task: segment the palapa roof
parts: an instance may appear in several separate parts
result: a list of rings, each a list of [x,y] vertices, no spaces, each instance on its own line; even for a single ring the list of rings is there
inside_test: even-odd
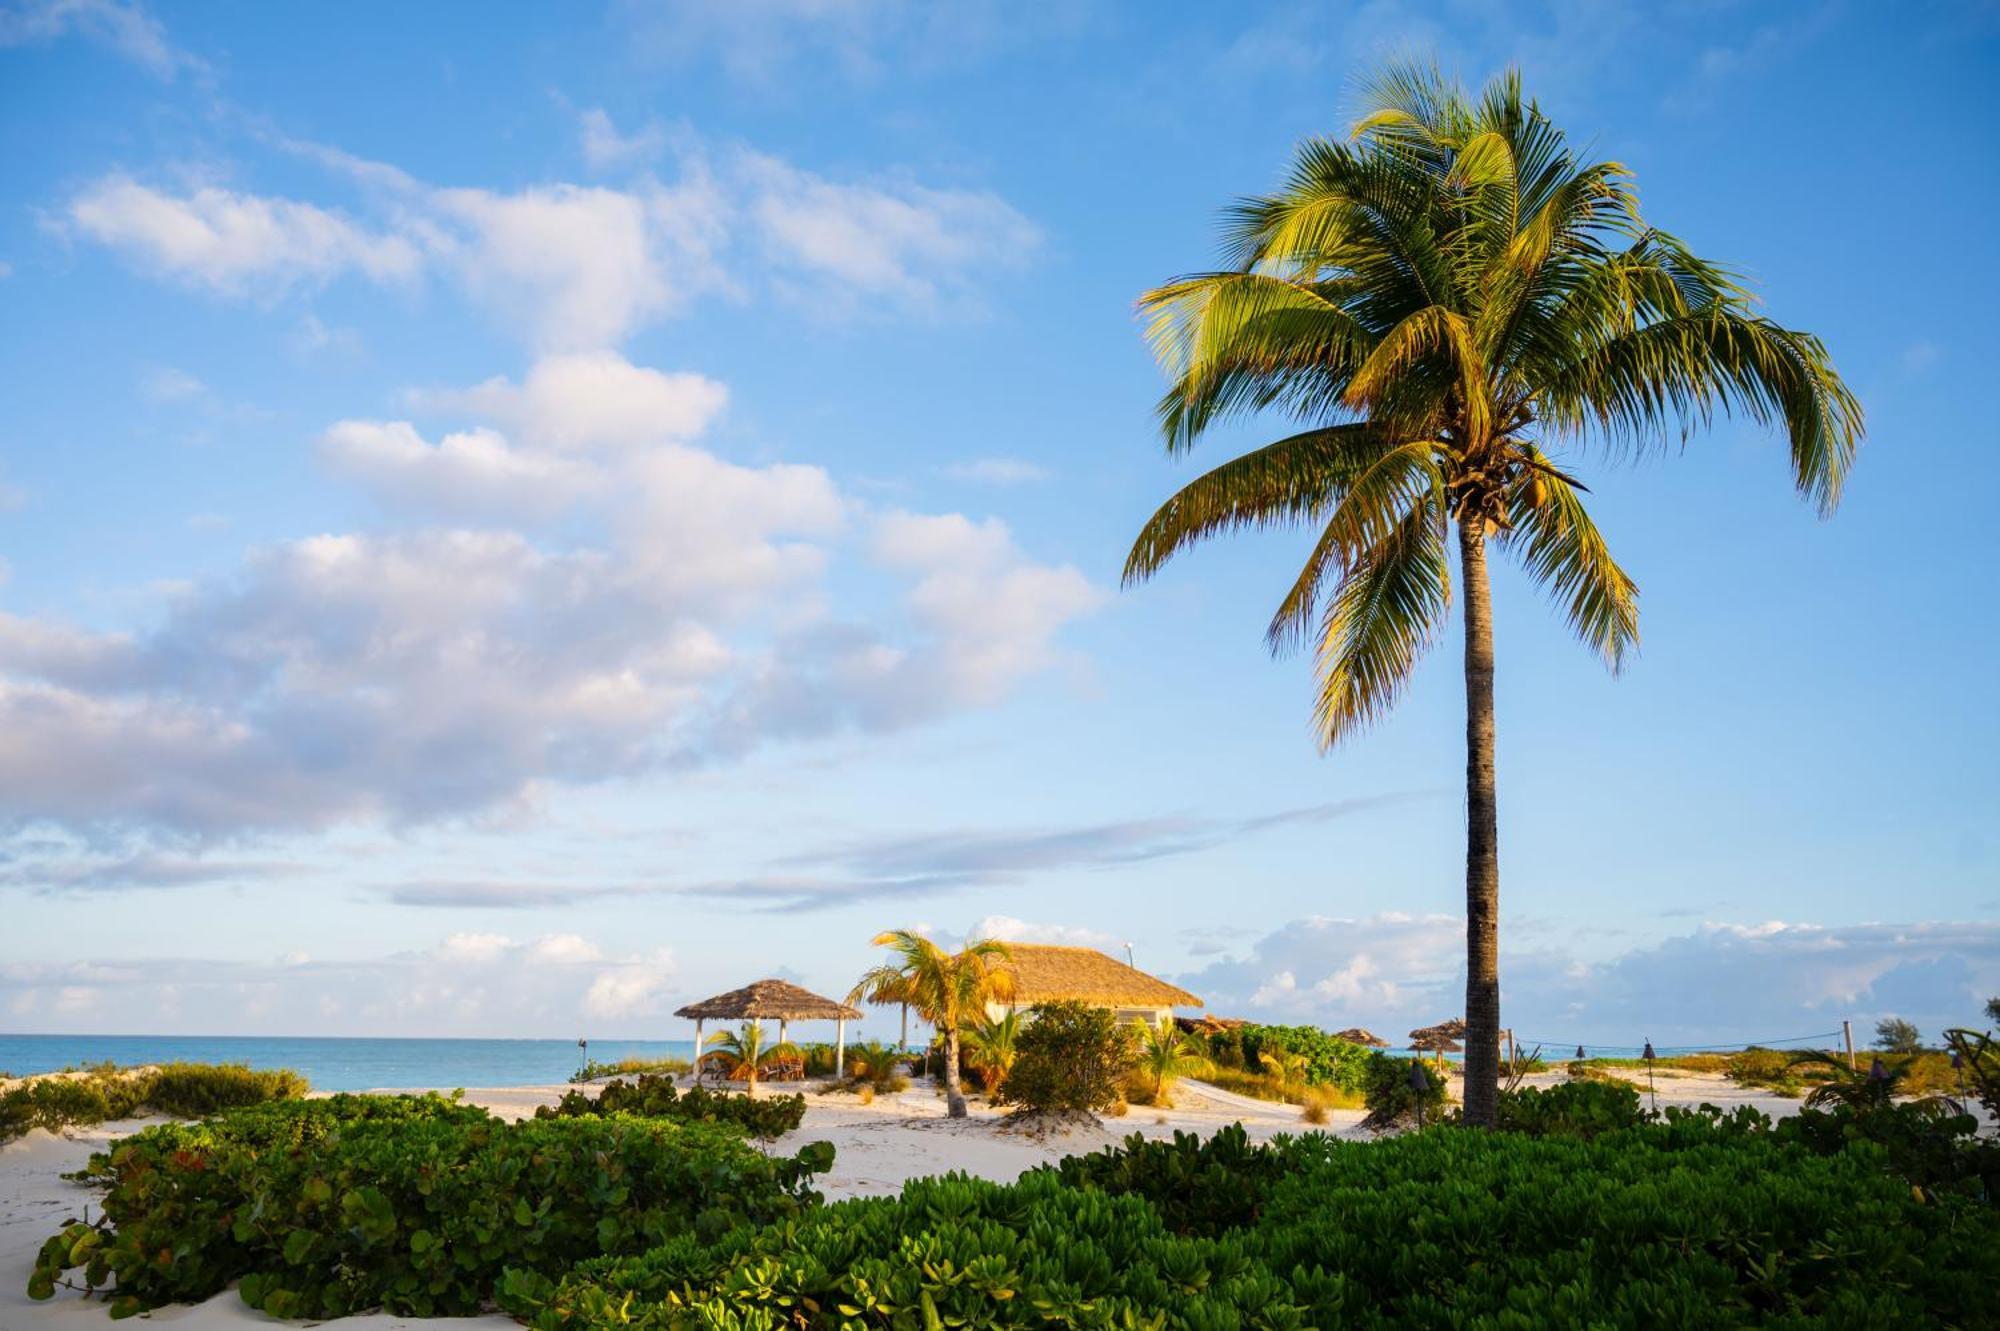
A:
[[[1201,998],[1091,948],[1009,942],[1009,958],[996,964],[1014,975],[1015,987],[1014,1003],[1023,1008],[1045,1002],[1066,1000],[1107,1007],[1201,1007]]]
[[[1373,1034],[1364,1028],[1346,1028],[1336,1033],[1336,1038],[1355,1044],[1383,1048],[1387,1048],[1389,1042]]]
[[[789,982],[773,978],[758,981],[751,984],[678,1009],[675,1016],[694,1019],[746,1020],[754,1019],[805,1020],[859,1019],[863,1015],[858,1009],[815,994]]]
[[[1466,1032],[1466,1023],[1460,1018],[1417,1029],[1410,1032],[1410,1048],[1420,1050],[1435,1050],[1445,1052],[1460,1052],[1461,1048],[1457,1042],[1463,1038]]]

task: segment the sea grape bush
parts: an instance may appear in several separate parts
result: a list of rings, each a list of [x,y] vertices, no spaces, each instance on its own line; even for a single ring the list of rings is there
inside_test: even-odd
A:
[[[1498,1105],[1498,1124],[1502,1129],[1534,1136],[1558,1135],[1591,1138],[1607,1132],[1635,1127],[1646,1118],[1637,1087],[1626,1081],[1578,1080],[1543,1088],[1528,1087],[1500,1093]]]
[[[59,1280],[108,1294],[114,1315],[209,1297],[239,1278],[244,1301],[276,1317],[331,1317],[378,1306],[405,1315],[470,1315],[489,1303],[505,1267],[556,1274],[591,1256],[640,1252],[684,1234],[712,1239],[732,1228],[776,1223],[818,1200],[809,1181],[831,1165],[832,1146],[819,1142],[790,1157],[766,1156],[725,1125],[622,1117],[500,1122],[441,1100],[375,1111],[352,1103],[330,1114],[226,1116],[206,1125],[167,1125],[143,1131],[114,1148],[99,1176],[109,1182],[97,1223],[73,1225],[43,1246],[28,1292],[48,1298]]]
[[[145,1112],[181,1117],[199,1117],[226,1109],[273,1100],[297,1099],[309,1089],[306,1079],[289,1070],[260,1070],[241,1065],[173,1063],[142,1069],[121,1069],[109,1064],[89,1068],[83,1075],[39,1078],[0,1094],[0,1143],[38,1127],[53,1131],[127,1118]]]
[[[1419,1117],[1424,1124],[1434,1124],[1442,1121],[1450,1106],[1446,1074],[1433,1066],[1425,1067],[1425,1088],[1421,1094],[1411,1087],[1411,1067],[1417,1060],[1371,1052],[1364,1068],[1361,1087],[1368,1113],[1361,1126],[1377,1132],[1417,1125]]]
[[[1212,1145],[1141,1142],[1001,1185],[954,1175],[908,1183],[898,1198],[845,1202],[711,1239],[691,1234],[638,1256],[590,1261],[559,1278],[522,1271],[503,1282],[502,1305],[540,1331],[874,1327],[1359,1328],[1583,1325],[1623,1327],[1986,1325],[2000,1268],[2000,1216],[1952,1197],[1926,1204],[1881,1167],[1880,1153],[1866,1145],[1819,1157],[1736,1118],[1715,1115],[1608,1132],[1593,1140],[1449,1128],[1365,1144],[1310,1135],[1253,1148],[1234,1136]],[[1205,1178],[1211,1166],[1242,1173],[1247,1201]]]
[[[806,1112],[803,1095],[757,1098],[695,1086],[682,1091],[669,1076],[642,1076],[631,1082],[611,1080],[595,1098],[576,1091],[566,1092],[555,1106],[541,1106],[535,1111],[537,1119],[595,1117],[618,1114],[731,1124],[760,1139],[774,1139],[798,1128]]]

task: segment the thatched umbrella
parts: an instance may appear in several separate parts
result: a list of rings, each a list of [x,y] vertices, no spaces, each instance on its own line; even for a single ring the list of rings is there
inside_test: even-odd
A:
[[[1355,1027],[1337,1032],[1335,1038],[1358,1045],[1376,1048],[1387,1048],[1389,1042],[1373,1034],[1364,1028]]]
[[[768,979],[677,1009],[675,1015],[694,1020],[697,1050],[695,1069],[698,1078],[703,1049],[702,1030],[704,1021],[711,1018],[725,1021],[774,1020],[779,1021],[779,1042],[784,1044],[790,1020],[834,1020],[836,1024],[836,1077],[844,1073],[844,1022],[861,1018],[863,1014],[856,1008],[815,994],[780,979]]]
[[[1435,1025],[1410,1031],[1410,1048],[1422,1052],[1435,1052],[1437,1064],[1442,1068],[1443,1054],[1462,1052],[1463,1047],[1459,1042],[1465,1035],[1466,1025],[1463,1019],[1452,1019]]]

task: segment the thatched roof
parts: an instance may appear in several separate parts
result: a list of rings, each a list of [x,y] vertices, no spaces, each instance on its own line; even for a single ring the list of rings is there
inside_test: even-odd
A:
[[[1461,1052],[1461,1047],[1458,1043],[1466,1034],[1466,1025],[1463,1019],[1452,1019],[1435,1025],[1410,1031],[1410,1048],[1417,1050],[1451,1052]]]
[[[747,986],[678,1009],[674,1015],[684,1018],[734,1020],[764,1019],[805,1020],[859,1019],[863,1015],[858,1009],[815,994],[782,980],[764,979]]]
[[[1182,1033],[1207,1035],[1224,1033],[1242,1028],[1252,1024],[1245,1019],[1231,1019],[1208,1014],[1192,1017],[1176,1015],[1173,1019],[1176,1026]]]
[[[1108,1007],[1201,1007],[1201,998],[1091,948],[1019,943],[1008,943],[1010,957],[998,966],[1012,972],[1015,982],[1015,1003],[1023,1009],[1044,1002],[1067,1000]]]
[[[1353,1044],[1382,1048],[1388,1047],[1389,1042],[1373,1034],[1364,1028],[1355,1027],[1337,1032],[1335,1037]]]

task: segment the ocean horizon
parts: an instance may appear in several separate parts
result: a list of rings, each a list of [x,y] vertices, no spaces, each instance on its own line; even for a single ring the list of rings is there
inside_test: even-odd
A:
[[[105,1062],[127,1066],[176,1061],[243,1064],[260,1069],[288,1068],[305,1076],[316,1090],[333,1091],[416,1088],[496,1087],[563,1083],[581,1068],[585,1052],[574,1039],[98,1035],[0,1034],[0,1073],[22,1076]],[[693,1040],[590,1040],[588,1058],[604,1063],[631,1057],[692,1057]]]

